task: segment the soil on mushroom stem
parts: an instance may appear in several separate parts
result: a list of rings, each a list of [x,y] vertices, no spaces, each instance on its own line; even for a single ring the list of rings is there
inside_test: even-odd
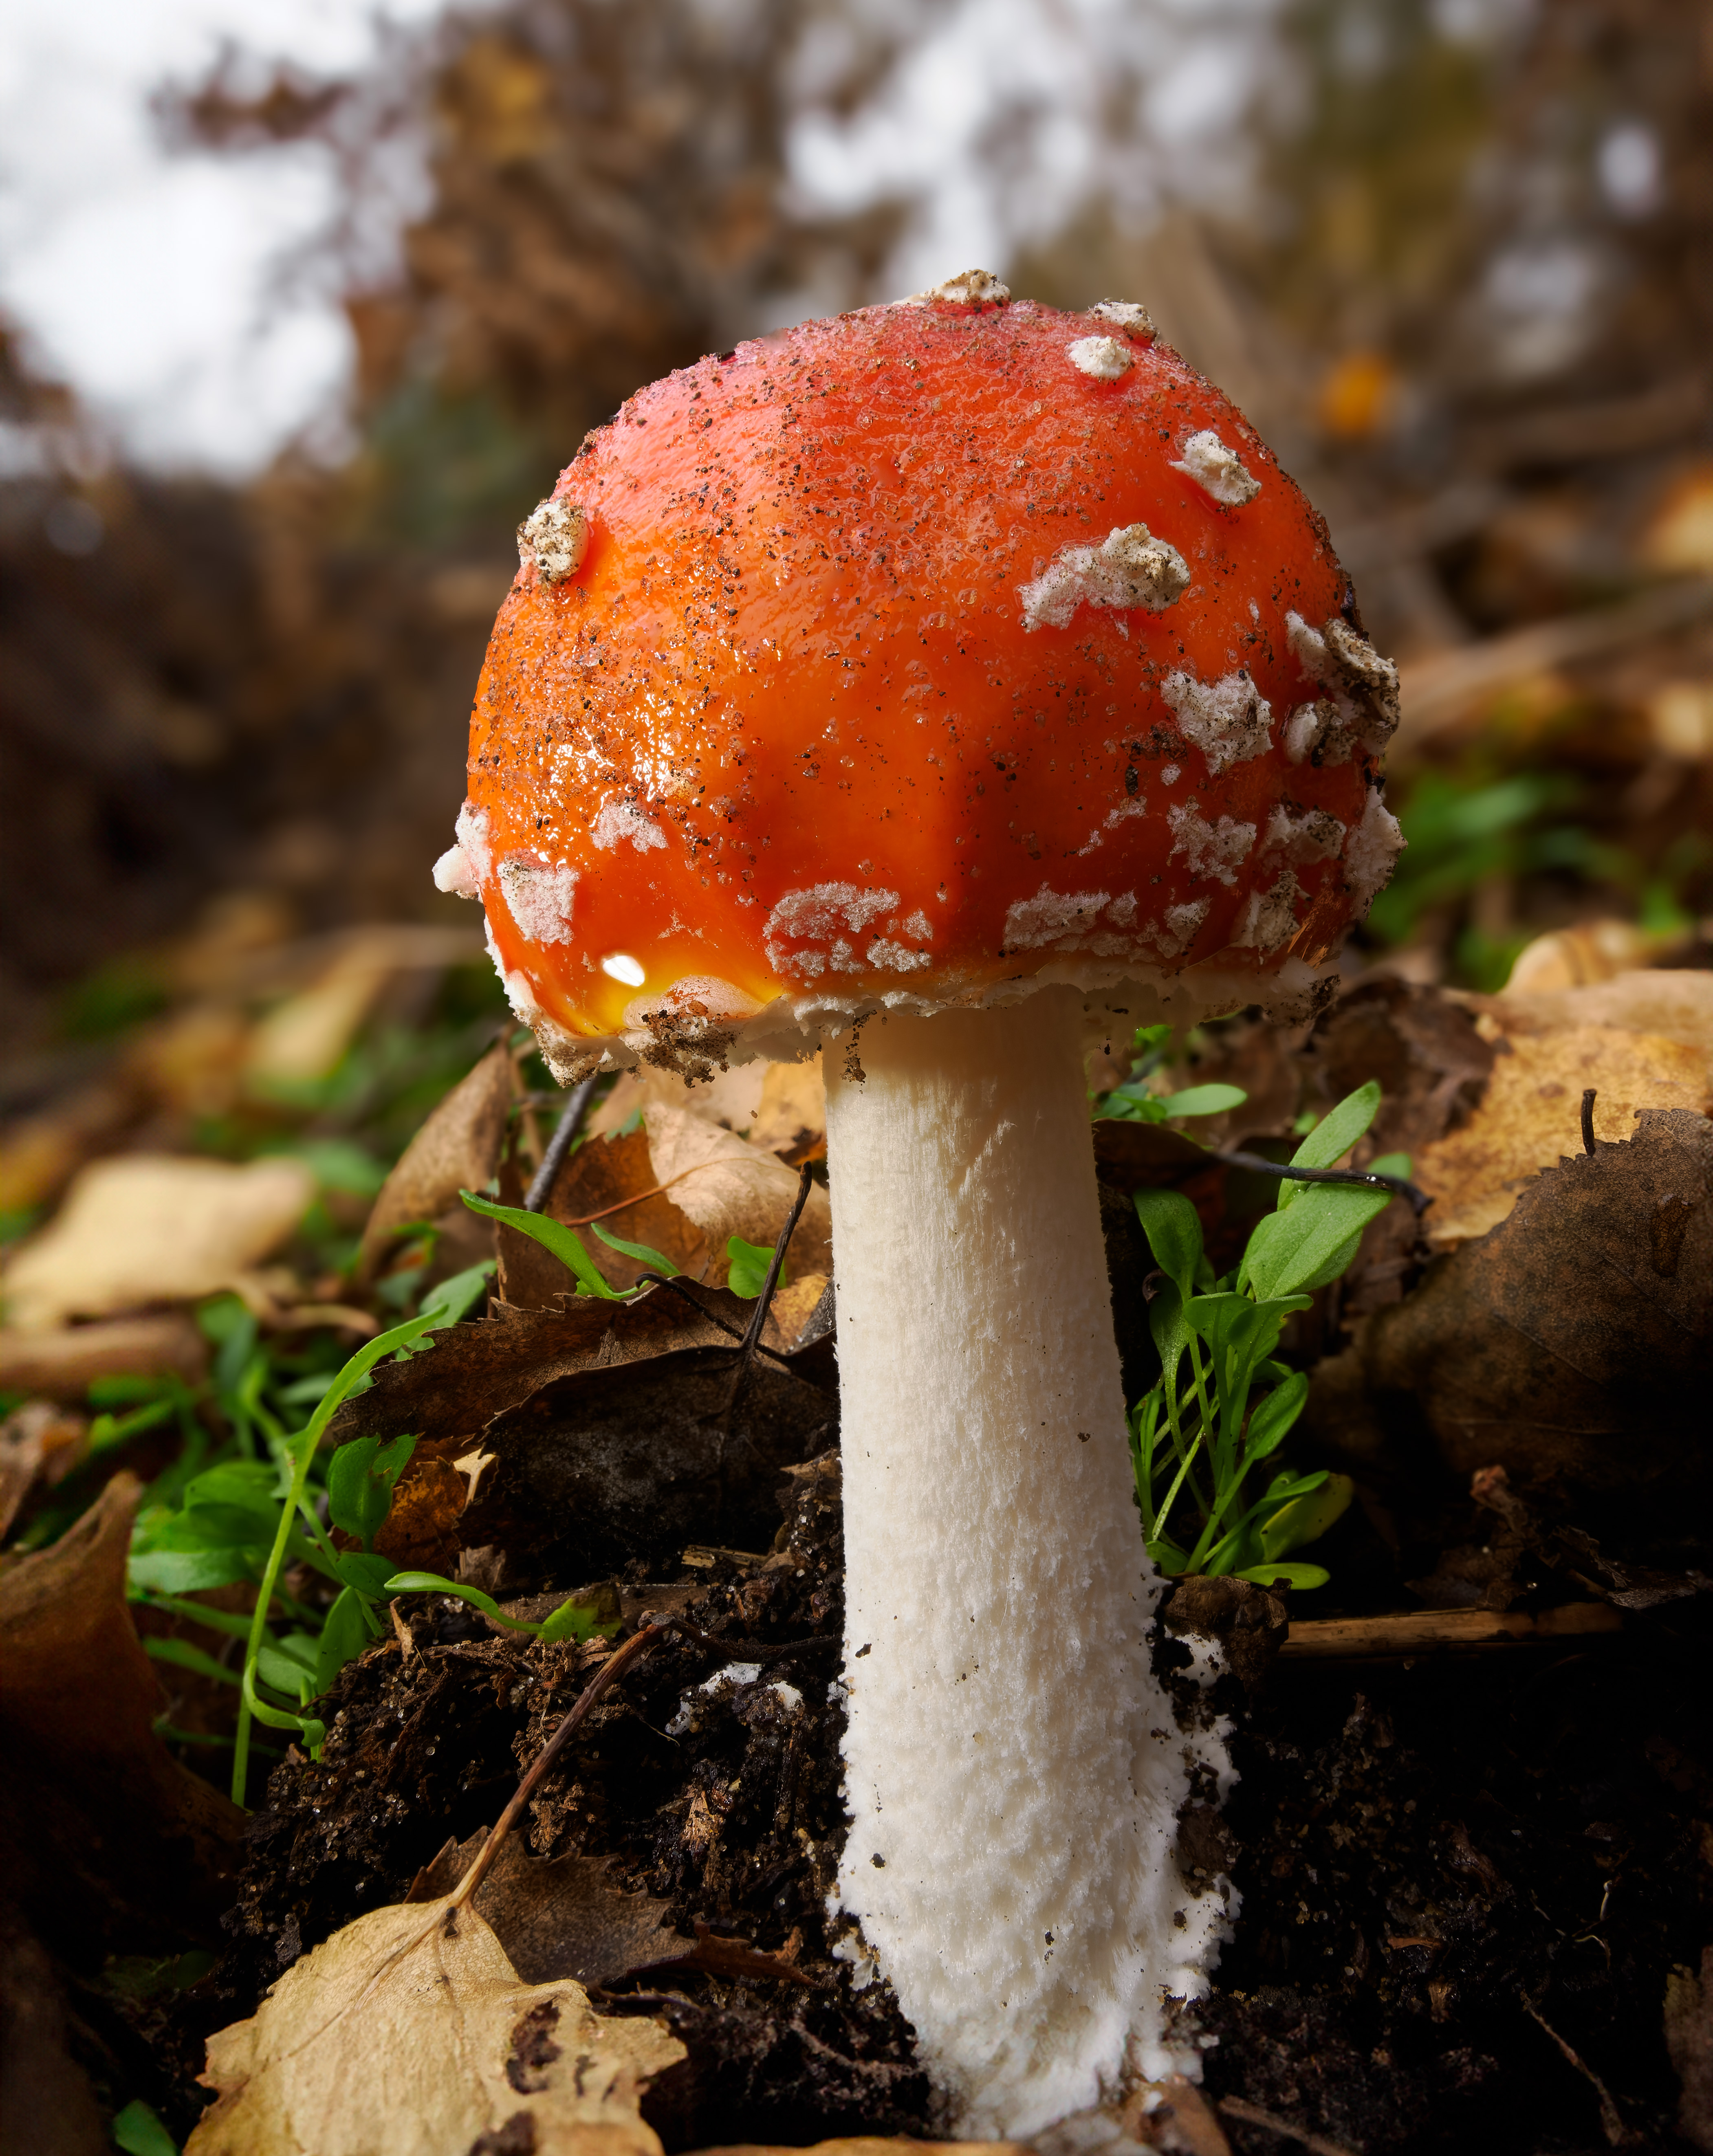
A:
[[[1243,1907],[1210,1995],[1188,2018],[1205,2040],[1207,2094],[1236,2097],[1365,2155],[1450,2156],[1479,2151],[1588,2156],[1613,2146],[1675,2151],[1679,2084],[1667,2048],[1664,2004],[1672,1970],[1696,1968],[1709,1937],[1713,1867],[1705,1753],[1709,1621],[1697,1604],[1637,1614],[1580,1652],[1547,1645],[1361,1664],[1281,1661],[1232,1747],[1242,1779],[1221,1823]],[[1222,2114],[1235,2156],[1277,2149],[1273,2135]]]
[[[522,1887],[533,1936],[522,1943],[502,1916],[486,1913],[522,1976],[544,1982],[548,1964],[589,1984],[603,2011],[662,2014],[691,2056],[651,2086],[642,2109],[670,2149],[746,2139],[803,2143],[841,2133],[928,2133],[931,2096],[888,1987],[853,1988],[851,1966],[832,1957],[825,1911],[846,1825],[839,1793],[844,1715],[838,1677],[842,1603],[837,1456],[802,1468],[780,1493],[790,1532],[770,1568],[722,1559],[712,1570],[686,1567],[660,1598],[707,1633],[733,1640],[729,1652],[671,1636],[602,1699],[514,1830],[508,1861],[584,1857],[575,1912],[554,1901],[563,1881],[533,1873]],[[431,1892],[446,1892],[593,1671],[577,1647],[502,1635],[450,1598],[406,1598],[413,1651],[386,1641],[346,1670],[330,1700],[328,1741],[318,1768],[295,1753],[270,1776],[266,1803],[252,1820],[231,1950],[187,2004],[177,2033],[186,2128],[198,2108],[189,2086],[206,2033],[255,2010],[265,1991],[297,1957],[365,1910],[401,1899],[438,1856]],[[795,1965],[802,1982],[663,1964],[696,1951],[697,1926]],[[806,1648],[759,1664],[745,1649],[807,1640]],[[748,1681],[702,1689],[732,1663],[747,1665]]]
[[[1707,1937],[1710,1784],[1698,1759],[1707,1643],[1690,1604],[1677,1603],[1579,1652],[1526,1649],[1407,1663],[1276,1663],[1250,1703],[1228,1676],[1201,1702],[1237,1716],[1238,1789],[1224,1817],[1197,1806],[1180,1840],[1186,1873],[1228,1868],[1243,1897],[1241,1921],[1209,1998],[1185,2017],[1206,2045],[1206,2086],[1371,2156],[1530,2149],[1572,2156],[1607,2148],[1598,2092],[1553,2036],[1604,2081],[1633,2147],[1669,2148],[1677,2089],[1662,2034],[1661,2002],[1674,1966],[1695,1966]],[[644,2106],[670,2150],[741,2140],[805,2143],[842,2133],[933,2134],[934,2106],[887,1986],[853,1989],[850,1965],[832,1958],[823,1906],[843,1835],[836,1650],[826,1643],[763,1666],[752,1682],[701,1689],[741,1654],[671,1640],[613,1691],[517,1830],[532,1861],[580,1853],[631,1897],[584,1953],[643,1966],[605,1978],[601,2010],[663,2013],[691,2053]],[[411,1655],[387,1642],[344,1673],[322,1768],[293,1758],[276,1769],[254,1823],[230,1952],[153,2033],[181,2079],[164,2106],[182,2133],[195,2115],[201,2035],[253,2008],[286,1964],[363,1910],[402,1897],[438,1855],[437,1892],[462,1867],[445,1850],[490,1823],[583,1681],[574,1649],[500,1636],[464,1607],[424,1597],[410,1604]],[[683,1571],[693,1623],[735,1641],[831,1640],[841,1625],[841,1521],[835,1455],[784,1490],[788,1562]],[[660,1964],[693,1951],[697,1923],[794,1963],[806,1984]],[[1181,1644],[1163,1637],[1159,1661],[1186,1697],[1201,1697]],[[1228,2112],[1222,2119],[1237,2156],[1278,2144]]]

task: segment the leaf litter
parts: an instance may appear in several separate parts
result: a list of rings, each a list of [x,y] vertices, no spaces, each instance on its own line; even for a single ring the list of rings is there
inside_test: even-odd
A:
[[[1705,1072],[1697,998],[1644,975],[1622,995],[1459,999],[1372,979],[1295,1035],[1237,1023],[1212,1031],[1177,1087],[1243,1083],[1250,1101],[1200,1125],[1097,1122],[1094,1133],[1127,1392],[1138,1399],[1160,1373],[1146,1316],[1152,1258],[1131,1200],[1139,1190],[1187,1196],[1215,1268],[1230,1268],[1280,1187],[1219,1153],[1291,1153],[1309,1120],[1372,1077],[1385,1089],[1365,1155],[1407,1151],[1432,1189],[1438,1147],[1515,1162],[1513,1065],[1545,1071],[1519,1195],[1502,1223],[1445,1255],[1405,1206],[1381,1212],[1350,1270],[1289,1321],[1279,1353],[1315,1374],[1307,1433],[1290,1465],[1353,1471],[1360,1498],[1318,1547],[1334,1577],[1312,1599],[1227,1579],[1180,1582],[1164,1614],[1159,1656],[1187,1712],[1232,1712],[1244,1779],[1234,1806],[1191,1805],[1178,1855],[1191,1890],[1229,1875],[1245,1897],[1236,1941],[1195,2025],[1208,2039],[1206,2096],[1161,2107],[1158,2134],[1205,2131],[1247,2151],[1279,2134],[1414,2155],[1556,2120],[1555,2148],[1605,2146],[1602,2100],[1630,2133],[1674,2109],[1674,2056],[1694,2080],[1698,1917],[1674,1885],[1702,1863],[1713,1784],[1692,1702],[1705,1671],[1702,1536],[1658,1502],[1698,1471],[1688,1370],[1705,1351],[1706,1122],[1663,1086]],[[732,1235],[759,1254],[798,1179],[781,1155],[815,1151],[815,1107],[799,1086],[766,1127],[761,1093],[661,1086],[651,1075],[568,1157],[547,1199],[621,1288],[651,1269],[601,1238],[591,1219],[680,1270],[627,1302],[569,1296],[569,1278],[529,1237],[477,1224],[502,1253],[501,1296],[345,1401],[328,1441],[420,1433],[375,1548],[401,1570],[437,1573],[537,1623],[574,1589],[634,1627],[653,1612],[692,1624],[619,1682],[538,1789],[475,1902],[515,1987],[582,1985],[597,2012],[683,2047],[640,2094],[623,2130],[682,2150],[703,2143],[933,2133],[932,2106],[884,1982],[856,1991],[823,1906],[841,1838],[836,1373],[825,1282],[799,1249],[741,1391],[732,1382],[753,1302],[713,1286]],[[149,2006],[157,2099],[183,2133],[202,2038],[271,2011],[267,1989],[348,1928],[449,1884],[608,1649],[508,1633],[450,1594],[403,1593],[385,1635],[315,1706],[328,1728],[319,1764],[290,1749],[251,1821],[224,1957],[211,1974]],[[1593,1595],[1627,1628],[1589,1639],[1556,1679],[1525,1649],[1366,1665],[1278,1656],[1289,1628],[1371,1609],[1544,1611]],[[521,1199],[514,1068],[498,1050],[454,1091],[397,1171],[377,1274],[455,1184]],[[1592,1160],[1577,1130],[1586,1050],[1621,1051],[1658,1026],[1632,1137],[1613,1127],[1630,1096],[1601,1094]],[[773,1209],[693,1214],[678,1198],[729,1169]],[[1569,1745],[1598,1768],[1541,1787],[1525,1763]],[[1186,1631],[1222,1642],[1198,1676]],[[461,2144],[505,2146],[506,2112]],[[1486,1729],[1520,1732],[1496,1765]],[[1527,2121],[1499,2092],[1528,2087]]]

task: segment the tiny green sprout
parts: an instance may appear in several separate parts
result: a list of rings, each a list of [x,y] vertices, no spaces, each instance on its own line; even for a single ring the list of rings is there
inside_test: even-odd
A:
[[[1392,1191],[1354,1183],[1309,1182],[1282,1179],[1276,1209],[1257,1224],[1235,1273],[1216,1280],[1203,1251],[1200,1220],[1189,1200],[1175,1191],[1141,1191],[1134,1201],[1161,1279],[1148,1312],[1162,1375],[1130,1414],[1131,1453],[1146,1548],[1166,1574],[1231,1574],[1263,1584],[1323,1585],[1329,1575],[1319,1565],[1286,1561],[1290,1553],[1324,1534],[1350,1505],[1354,1488],[1348,1477],[1274,1467],[1258,1493],[1258,1471],[1276,1456],[1307,1402],[1308,1378],[1273,1358],[1286,1318],[1309,1306],[1312,1291],[1336,1279],[1353,1260],[1364,1228],[1392,1199]],[[1348,1096],[1304,1134],[1289,1166],[1330,1170],[1365,1135],[1380,1104],[1380,1087],[1371,1082]],[[1405,1156],[1387,1156],[1372,1163],[1371,1174],[1403,1178],[1409,1169]]]
[[[178,2156],[177,2146],[153,2109],[141,2099],[133,2099],[114,2116],[111,2131],[115,2145],[127,2156]]]
[[[384,1583],[388,1594],[430,1592],[457,1598],[472,1607],[500,1628],[551,1641],[574,1640],[583,1644],[600,1634],[610,1635],[620,1622],[615,1597],[596,1592],[569,1597],[539,1623],[508,1617],[491,1596],[471,1585],[423,1570],[397,1573]]]
[[[1122,1121],[1156,1124],[1170,1120],[1218,1115],[1242,1105],[1248,1098],[1244,1090],[1219,1082],[1192,1086],[1167,1096],[1155,1093],[1148,1081],[1164,1061],[1174,1029],[1170,1024],[1137,1028],[1134,1039],[1132,1070],[1127,1081],[1093,1101],[1092,1115],[1096,1121]]]
[[[494,1219],[536,1240],[567,1267],[577,1281],[576,1293],[608,1300],[625,1300],[625,1291],[612,1288],[596,1266],[581,1238],[574,1230],[547,1215],[495,1203],[467,1189],[460,1193],[463,1203],[475,1212]]]
[[[591,1221],[589,1224],[596,1236],[606,1245],[645,1265],[665,1279],[678,1277],[680,1270],[668,1256],[650,1246],[623,1239],[610,1232],[598,1221]]]
[[[774,1247],[753,1245],[735,1234],[728,1241],[728,1285],[733,1293],[742,1299],[754,1301],[763,1293],[774,1256]],[[776,1286],[784,1286],[789,1277],[782,1263]]]

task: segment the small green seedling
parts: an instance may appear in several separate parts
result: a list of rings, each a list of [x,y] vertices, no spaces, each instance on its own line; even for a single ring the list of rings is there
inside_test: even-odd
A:
[[[1322,1585],[1329,1575],[1318,1565],[1283,1562],[1290,1551],[1322,1535],[1351,1501],[1349,1478],[1280,1470],[1254,1495],[1250,1477],[1278,1453],[1307,1401],[1308,1378],[1273,1358],[1286,1318],[1310,1305],[1310,1291],[1338,1278],[1354,1257],[1363,1230],[1394,1194],[1367,1185],[1283,1180],[1275,1210],[1256,1225],[1237,1272],[1217,1281],[1205,1256],[1196,1209],[1180,1193],[1139,1192],[1134,1204],[1163,1281],[1150,1305],[1150,1325],[1161,1362],[1161,1377],[1130,1415],[1132,1461],[1148,1553],[1166,1574],[1232,1574],[1264,1584]],[[1377,1083],[1350,1094],[1304,1138],[1289,1166],[1333,1168],[1366,1133],[1381,1101]],[[1410,1165],[1403,1155],[1376,1160],[1370,1173],[1402,1178]]]
[[[113,2118],[111,2133],[116,2146],[128,2156],[178,2156],[177,2145],[152,2108],[140,2098],[127,2103]]]
[[[240,1703],[234,1748],[233,1795],[243,1802],[253,1722],[290,1732],[318,1758],[325,1726],[306,1709],[332,1685],[341,1669],[379,1635],[394,1563],[372,1548],[417,1440],[363,1438],[337,1449],[327,1467],[327,1521],[363,1547],[340,1551],[322,1523],[309,1485],[321,1440],[339,1405],[368,1384],[370,1370],[384,1358],[430,1348],[435,1332],[456,1322],[486,1286],[491,1263],[440,1282],[415,1316],[369,1342],[331,1376],[311,1375],[282,1385],[249,1326],[229,1304],[215,1306],[207,1328],[217,1342],[215,1396],[246,1451],[265,1444],[269,1457],[225,1457],[188,1476],[177,1490],[177,1505],[157,1502],[141,1514],[132,1536],[127,1589],[133,1599],[243,1639],[244,1652],[233,1668],[184,1640],[149,1639],[143,1644],[153,1656],[238,1686]],[[324,1614],[286,1593],[280,1575],[288,1558],[320,1575],[339,1590]],[[252,1614],[238,1616],[184,1598],[236,1583],[255,1589]],[[290,1435],[275,1409],[300,1404],[312,1409],[303,1428]]]
[[[612,1301],[626,1300],[634,1291],[615,1289],[599,1270],[580,1237],[572,1229],[547,1215],[498,1204],[466,1189],[460,1194],[466,1206],[533,1239],[565,1265],[576,1281],[576,1293]],[[664,1255],[646,1245],[623,1240],[592,1221],[594,1234],[609,1246],[645,1264],[666,1278],[675,1277],[679,1270]]]
[[[583,1644],[601,1634],[610,1635],[617,1630],[620,1617],[612,1597],[570,1596],[541,1622],[532,1622],[505,1615],[494,1599],[471,1585],[423,1570],[397,1573],[384,1584],[387,1594],[430,1592],[457,1598],[472,1607],[500,1628],[538,1637],[548,1641],[574,1640]]]
[[[1230,1085],[1212,1083],[1193,1086],[1167,1096],[1153,1092],[1148,1081],[1164,1061],[1174,1028],[1169,1024],[1138,1028],[1134,1037],[1134,1058],[1129,1079],[1093,1101],[1092,1112],[1094,1121],[1124,1121],[1156,1124],[1170,1120],[1217,1115],[1244,1104],[1247,1092]]]
[[[733,1293],[742,1299],[754,1301],[763,1293],[774,1256],[774,1247],[756,1245],[733,1234],[728,1240],[728,1286]],[[776,1286],[788,1285],[788,1275],[782,1263]]]

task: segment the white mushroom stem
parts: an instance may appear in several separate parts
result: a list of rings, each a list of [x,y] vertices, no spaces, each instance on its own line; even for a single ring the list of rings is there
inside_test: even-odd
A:
[[[1189,1788],[1186,1745],[1150,1670],[1146,1635],[1159,1586],[1143,1550],[1128,1456],[1080,1050],[1080,995],[1052,988],[1011,1009],[870,1021],[860,1034],[861,1082],[846,1075],[846,1042],[826,1050],[841,1386],[846,1553],[846,1796],[853,1822],[836,1889],[915,2029],[921,2054],[965,2135],[1025,2138],[1175,2063],[1160,2044],[1162,1995],[1198,1992],[1225,1912],[1217,1897],[1192,1900],[1174,1863],[1175,1818]]]

